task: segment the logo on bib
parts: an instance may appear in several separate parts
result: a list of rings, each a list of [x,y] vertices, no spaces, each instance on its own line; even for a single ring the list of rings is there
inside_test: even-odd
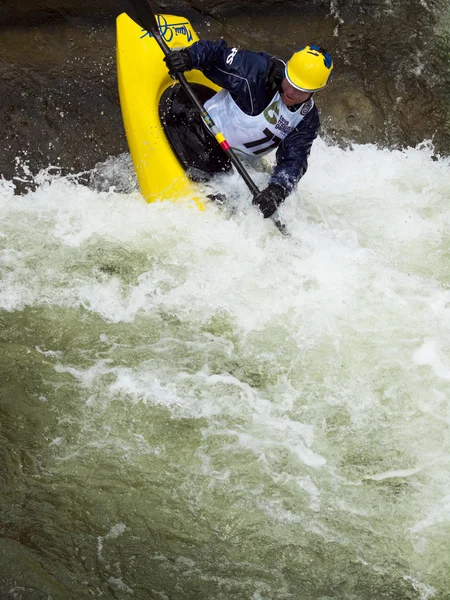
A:
[[[281,116],[275,128],[276,129],[287,135],[292,129],[292,128],[287,120],[282,116]]]
[[[275,101],[265,109],[264,114],[265,119],[271,124],[274,125],[277,123],[279,112],[278,102],[276,101]]]
[[[303,105],[301,109],[300,114],[304,116],[305,115],[308,113],[312,106],[312,98],[309,98]]]

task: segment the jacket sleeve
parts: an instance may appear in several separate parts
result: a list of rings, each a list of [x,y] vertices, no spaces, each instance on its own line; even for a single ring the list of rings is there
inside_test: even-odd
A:
[[[307,169],[308,165],[308,159],[313,141],[316,139],[320,124],[318,111],[315,105],[310,112],[299,124],[296,128],[287,135],[278,148],[276,155],[277,164],[270,179],[270,183],[276,183],[282,185],[290,194]]]
[[[199,69],[212,81],[221,87],[229,91],[234,100],[245,113],[250,115],[259,114],[261,101],[264,101],[265,95],[264,90],[271,56],[264,52],[258,53],[247,50],[242,50],[228,47],[225,40],[210,41],[206,40],[201,40],[186,49],[191,57],[194,69]]]

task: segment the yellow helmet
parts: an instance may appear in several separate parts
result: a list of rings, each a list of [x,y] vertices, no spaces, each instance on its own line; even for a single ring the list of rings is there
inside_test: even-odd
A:
[[[290,84],[301,91],[314,92],[324,88],[327,84],[333,69],[333,62],[327,51],[318,46],[307,46],[302,48],[291,57],[286,66],[285,75]]]

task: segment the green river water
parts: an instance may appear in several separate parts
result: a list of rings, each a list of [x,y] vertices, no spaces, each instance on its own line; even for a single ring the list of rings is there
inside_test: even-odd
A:
[[[14,197],[12,182],[0,181],[0,429],[1,479],[0,598],[10,600],[160,599],[239,600],[442,600],[450,598],[450,160],[433,160],[428,146],[396,153],[366,145],[344,150],[317,141],[309,170],[298,190],[280,211],[292,235],[286,238],[252,209],[242,184],[233,176],[227,183],[237,200],[237,211],[230,218],[213,206],[203,213],[189,205],[145,204],[137,192],[95,191],[67,179],[42,175],[36,191]],[[112,165],[126,179],[131,172],[126,160]],[[254,173],[260,186],[268,177],[263,173]]]

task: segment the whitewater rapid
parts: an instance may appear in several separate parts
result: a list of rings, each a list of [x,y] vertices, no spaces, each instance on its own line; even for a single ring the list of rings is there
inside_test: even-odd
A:
[[[4,455],[0,590],[12,598],[251,599],[445,599],[450,590],[450,334],[450,160],[434,156],[431,143],[399,152],[357,145],[345,150],[318,140],[311,155],[310,166],[298,189],[279,210],[291,236],[282,237],[270,221],[261,219],[236,175],[218,181],[233,201],[233,212],[210,206],[202,213],[190,203],[145,203],[134,187],[132,170],[126,156],[103,165],[103,191],[97,191],[70,178],[40,173],[35,191],[14,196],[14,182],[0,181],[0,302],[2,391],[0,452]],[[261,188],[269,175],[251,172]]]

